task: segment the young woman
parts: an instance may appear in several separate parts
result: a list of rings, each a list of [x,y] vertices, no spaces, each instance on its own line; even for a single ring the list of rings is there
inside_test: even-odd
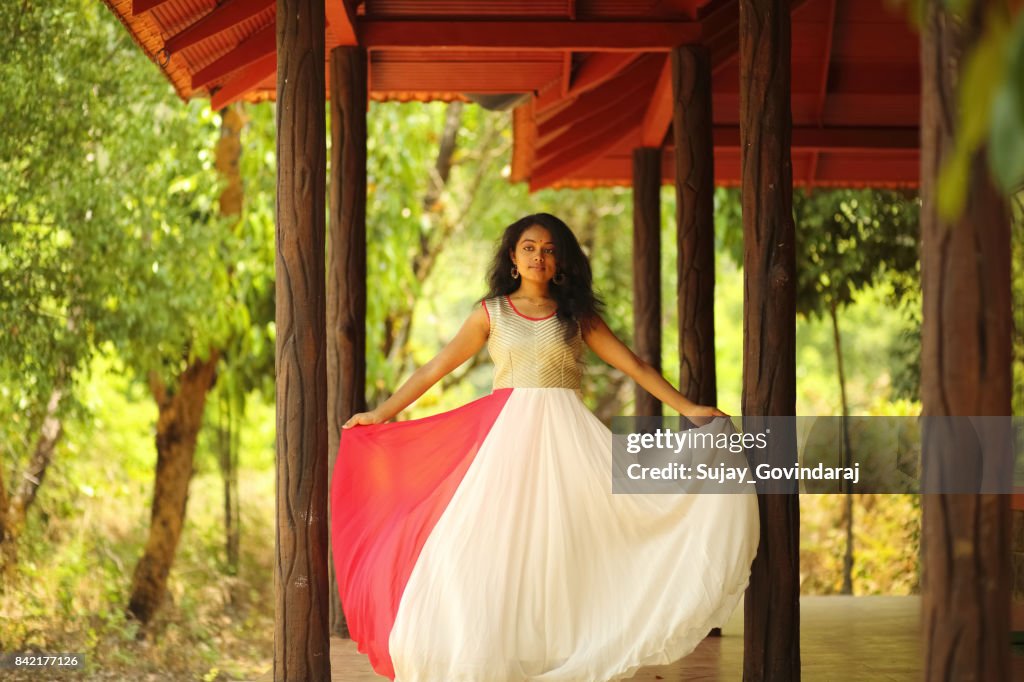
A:
[[[580,401],[583,344],[681,414],[712,429],[732,428],[718,408],[693,404],[618,339],[600,317],[589,264],[570,228],[553,215],[536,213],[507,227],[489,273],[489,291],[449,344],[373,411],[356,414],[344,425],[332,483],[332,544],[340,595],[352,637],[378,673],[401,682],[600,682],[629,678],[639,667],[669,663],[691,652],[711,628],[725,624],[746,587],[759,536],[757,502],[755,494],[612,494],[611,432]],[[419,420],[385,424],[435,383],[486,346],[495,365],[493,393],[459,408]]]

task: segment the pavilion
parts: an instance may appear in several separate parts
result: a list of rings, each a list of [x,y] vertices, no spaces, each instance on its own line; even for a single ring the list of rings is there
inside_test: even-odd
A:
[[[937,414],[1009,414],[1009,234],[1007,213],[980,164],[972,169],[968,210],[955,224],[955,245],[938,238],[949,225],[934,212],[936,160],[948,153],[952,124],[940,115],[939,102],[956,88],[934,55],[971,40],[931,3],[922,40],[881,0],[320,0],[104,0],[184,99],[207,96],[216,110],[237,100],[278,100],[277,342],[278,516],[275,679],[329,680],[329,635],[340,614],[328,574],[327,498],[330,454],[337,451],[340,423],[364,407],[366,276],[366,115],[368,100],[474,100],[514,107],[513,178],[536,188],[631,184],[634,192],[635,341],[638,355],[660,366],[658,240],[660,185],[671,182],[677,191],[678,269],[681,390],[696,402],[714,402],[713,255],[713,189],[716,184],[742,187],[744,234],[744,417],[795,413],[795,278],[792,186],[921,187],[925,322],[922,364],[924,410]],[[926,589],[922,610],[929,627],[924,647],[927,675],[955,676],[969,670],[986,679],[1008,678],[1009,502],[1007,495],[958,499],[942,499],[925,512],[926,566],[939,577]],[[762,540],[744,605],[744,680],[799,680],[799,513],[796,496],[762,495]],[[989,357],[977,371],[950,375],[949,357]],[[326,177],[325,94],[331,105],[331,178]],[[638,395],[638,413],[659,414],[659,404]],[[962,600],[983,584],[991,586],[970,609]],[[946,560],[969,546],[974,562]],[[937,311],[959,303],[956,323]],[[996,541],[985,550],[977,523]],[[984,315],[985,305],[1005,309],[1005,315]]]

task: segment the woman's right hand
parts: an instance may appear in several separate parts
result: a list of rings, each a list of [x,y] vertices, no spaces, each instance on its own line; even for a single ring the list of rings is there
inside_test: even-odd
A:
[[[344,429],[360,425],[372,425],[381,423],[387,420],[383,416],[375,410],[358,413],[352,416],[342,427]]]

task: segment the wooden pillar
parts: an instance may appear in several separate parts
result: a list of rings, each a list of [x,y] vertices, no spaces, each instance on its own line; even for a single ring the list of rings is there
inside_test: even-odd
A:
[[[952,153],[956,112],[949,107],[960,99],[956,88],[965,53],[977,42],[988,3],[973,3],[971,15],[956,19],[941,1],[927,1],[921,31],[922,98],[921,115],[921,265],[923,304],[921,370],[923,415],[1011,415],[1011,327],[1010,236],[1007,206],[990,179],[984,145],[972,156],[966,181],[966,204],[961,216],[952,222],[938,215],[938,173]],[[924,679],[1012,680],[1010,645],[1011,520],[1009,495],[928,494],[922,498],[923,535],[922,620]],[[925,431],[922,454],[929,480],[938,475],[947,480],[971,453],[947,450],[949,444]]]
[[[677,298],[679,333],[680,391],[697,404],[713,405],[717,403],[714,333],[714,296],[715,274],[714,243],[714,172],[713,157],[710,59],[706,47],[698,45],[685,45],[672,51],[673,123],[677,209]]]
[[[660,218],[661,148],[640,147],[633,150],[633,273],[634,307],[634,344],[637,356],[657,369],[661,371],[661,307],[660,284]],[[635,385],[635,415],[662,415],[662,403],[640,386]]]
[[[707,49],[700,45],[686,45],[672,50],[673,128],[676,202],[678,343],[680,368],[679,389],[689,400],[704,405],[717,405],[714,325],[715,256],[714,251],[714,162],[713,150],[710,59]],[[712,628],[710,635],[721,636],[721,628]]]
[[[742,411],[745,431],[764,432],[765,424],[759,417],[795,415],[795,258],[792,198],[790,80],[790,8],[788,0],[739,0],[741,189],[744,236],[744,334]],[[799,509],[796,495],[759,494],[761,537],[744,603],[744,681],[793,682],[800,679],[799,622]],[[766,455],[773,461],[796,461],[795,432],[779,434],[773,429]]]
[[[330,680],[327,500],[328,482],[326,403],[325,304],[325,76],[324,72],[325,32],[324,2],[317,0],[277,0],[277,156],[278,160],[276,245],[276,389],[277,469],[274,680]]]
[[[328,282],[327,291],[327,371],[329,480],[333,480],[333,469],[339,447],[341,426],[352,414],[366,410],[365,384],[366,338],[366,234],[367,66],[366,50],[360,47],[335,47],[330,54],[331,155]],[[330,561],[331,631],[347,638],[348,634],[334,574],[334,564]]]

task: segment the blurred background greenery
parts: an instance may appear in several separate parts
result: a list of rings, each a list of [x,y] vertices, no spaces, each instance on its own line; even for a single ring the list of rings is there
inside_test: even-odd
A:
[[[273,631],[274,459],[273,353],[274,105],[240,105],[215,113],[203,101],[183,104],[104,6],[87,0],[0,4],[0,121],[0,417],[0,650],[86,651],[91,676],[226,679],[253,677],[270,666]],[[589,253],[612,330],[631,343],[631,193],[625,188],[529,192],[509,182],[511,116],[466,104],[373,104],[369,111],[367,391],[372,406],[449,340],[484,291],[484,273],[502,228],[525,213],[549,210],[569,222]],[[820,190],[794,197],[799,243],[798,414],[916,415],[921,291],[917,282],[917,198],[911,194],[878,190]],[[804,594],[912,594],[918,592],[919,499],[909,495],[857,495],[849,507],[840,496],[808,495],[801,497],[801,586]],[[194,455],[184,526],[160,609],[145,627],[126,613],[134,569],[146,544],[156,464],[157,385],[175,389],[193,360],[217,348],[217,381],[210,389]],[[742,372],[742,232],[737,191],[718,189],[715,336],[719,407],[739,415]],[[400,417],[413,418],[452,408],[490,392],[490,366],[483,354],[437,385]],[[663,198],[663,370],[670,382],[678,380],[673,190],[665,187]],[[585,400],[603,420],[632,411],[632,387],[624,376],[590,355]],[[1022,221],[1019,202],[1015,207],[1015,414],[1022,414]],[[225,209],[226,190],[241,180],[240,214]],[[239,166],[236,180],[218,162],[234,153]],[[843,562],[853,513],[853,562]],[[452,169],[439,177],[440,160]]]

